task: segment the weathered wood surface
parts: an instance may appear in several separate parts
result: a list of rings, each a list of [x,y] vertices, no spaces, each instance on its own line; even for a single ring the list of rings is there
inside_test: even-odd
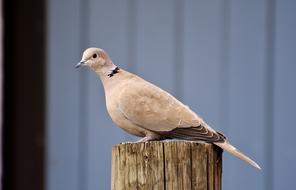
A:
[[[112,179],[111,186],[112,190],[132,190],[136,189],[143,190],[160,190],[164,189],[169,190],[221,190],[222,159],[222,150],[212,144],[183,141],[152,141],[154,142],[142,143],[127,143],[114,145],[112,149]]]

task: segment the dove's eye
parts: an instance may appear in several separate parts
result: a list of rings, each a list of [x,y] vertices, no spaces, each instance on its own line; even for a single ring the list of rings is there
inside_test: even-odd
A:
[[[93,58],[97,58],[97,54],[93,54],[92,58],[93,56]]]

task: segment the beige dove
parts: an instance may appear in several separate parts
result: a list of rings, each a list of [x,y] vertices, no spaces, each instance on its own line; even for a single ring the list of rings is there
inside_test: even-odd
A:
[[[108,55],[103,49],[95,48],[89,48],[83,52],[82,60],[75,67],[87,66],[93,70],[100,78],[104,87],[107,110],[113,121],[122,129],[128,133],[142,138],[139,142],[144,142],[153,140],[172,139],[180,139],[194,141],[202,141],[215,144],[225,150],[244,161],[259,169],[261,169],[257,163],[242,153],[228,142],[225,136],[211,128],[206,122],[188,107],[167,92],[136,75],[117,67],[112,61]]]

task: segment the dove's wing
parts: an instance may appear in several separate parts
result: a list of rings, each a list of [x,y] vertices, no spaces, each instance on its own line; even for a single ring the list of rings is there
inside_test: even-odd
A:
[[[150,83],[138,77],[136,77],[128,83],[121,90],[118,96],[118,108],[125,117],[133,123],[148,130],[153,131],[170,138],[176,138],[190,140],[201,140],[209,142],[218,142],[224,141],[224,136],[218,133],[206,125],[203,120],[186,106],[171,95],[165,91]]]

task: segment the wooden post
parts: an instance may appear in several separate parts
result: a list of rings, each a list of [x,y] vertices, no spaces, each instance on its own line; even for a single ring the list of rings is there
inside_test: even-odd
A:
[[[112,190],[132,190],[136,189],[143,190],[195,190],[221,190],[222,159],[222,150],[218,147],[214,145],[206,143],[199,143],[187,141],[152,141],[154,142],[140,143],[127,143],[114,145],[112,149],[112,182],[111,186]]]

